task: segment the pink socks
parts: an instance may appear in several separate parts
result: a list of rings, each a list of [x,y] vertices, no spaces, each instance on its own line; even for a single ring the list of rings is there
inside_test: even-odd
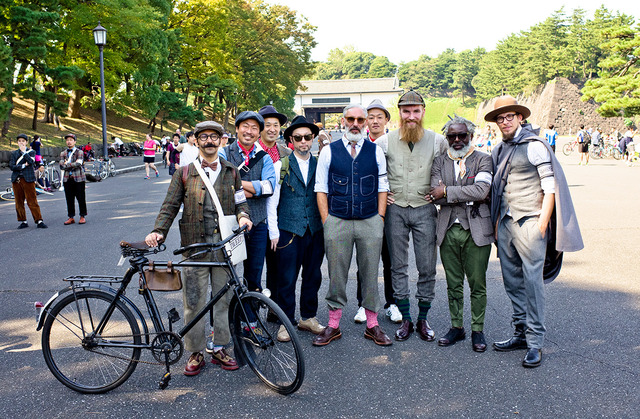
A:
[[[378,322],[377,318],[378,316],[377,312],[372,311],[365,308],[366,318],[367,324],[367,328],[372,328],[376,326],[378,326]]]
[[[330,309],[329,312],[329,318],[328,327],[330,327],[334,329],[338,329],[339,327],[340,320],[342,315],[342,309]]]

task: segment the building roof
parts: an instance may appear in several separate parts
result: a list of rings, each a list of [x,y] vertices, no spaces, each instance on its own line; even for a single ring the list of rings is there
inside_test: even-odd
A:
[[[300,81],[304,88],[297,90],[297,95],[312,95],[362,93],[380,93],[385,92],[390,93],[404,91],[399,88],[399,83],[396,77],[389,78],[352,79],[330,80],[304,80]]]

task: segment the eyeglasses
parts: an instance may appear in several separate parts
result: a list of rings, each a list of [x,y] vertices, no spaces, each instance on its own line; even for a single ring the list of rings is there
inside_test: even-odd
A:
[[[218,134],[214,133],[210,134],[200,134],[198,138],[202,141],[207,141],[207,139],[216,140],[220,139],[220,137]]]
[[[466,131],[465,133],[449,134],[446,135],[447,139],[451,141],[455,141],[456,139],[457,138],[461,140],[462,141],[466,140],[468,134]]]
[[[496,118],[496,123],[498,124],[502,124],[505,120],[511,122],[509,121],[513,121],[513,120],[517,114],[515,113],[511,114],[510,114],[503,116],[505,117],[500,116]]]
[[[351,117],[345,117],[346,121],[350,124],[353,124],[356,120],[358,124],[364,124],[366,121],[367,120],[363,117],[357,117],[359,118]]]
[[[301,142],[302,140],[311,141],[314,139],[314,135],[312,134],[308,134],[304,135],[292,135],[293,140],[296,142]]]

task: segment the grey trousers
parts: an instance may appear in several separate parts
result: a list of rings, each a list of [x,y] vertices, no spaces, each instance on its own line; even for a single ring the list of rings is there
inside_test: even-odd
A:
[[[547,239],[542,237],[537,225],[539,216],[526,217],[516,222],[510,216],[506,216],[499,222],[498,231],[497,251],[500,261],[505,290],[512,303],[513,308],[512,325],[525,327],[527,344],[529,348],[542,348],[544,343],[544,335],[546,330],[544,324],[544,316],[545,296],[543,280],[543,270],[546,251]]]
[[[411,207],[401,207],[394,204],[387,207],[385,227],[385,231],[391,257],[391,271],[394,295],[397,300],[409,298],[410,294],[409,286],[408,263],[409,235],[411,233],[413,239],[414,251],[418,276],[416,297],[419,301],[432,302],[434,297],[437,252],[436,251],[436,231],[437,211],[434,205],[430,204],[415,208]]]
[[[226,269],[219,267],[208,268],[204,267],[186,267],[182,269],[184,274],[183,287],[184,324],[186,324],[192,320],[201,308],[205,306],[210,297],[209,286],[210,278],[213,296],[226,284],[228,277]],[[228,317],[228,311],[230,299],[232,292],[228,292],[213,306],[214,332],[214,344],[223,346],[228,344],[230,340],[230,333]],[[206,325],[210,315],[206,314],[184,337],[185,349],[190,352],[198,352],[204,350],[206,345]]]
[[[325,253],[327,258],[330,283],[326,298],[327,303],[330,309],[343,309],[347,302],[346,287],[353,251],[355,244],[357,266],[361,276],[362,299],[362,307],[375,312],[380,309],[380,301],[378,285],[378,272],[380,256],[382,247],[384,220],[378,215],[362,220],[347,220],[329,215],[324,224]]]

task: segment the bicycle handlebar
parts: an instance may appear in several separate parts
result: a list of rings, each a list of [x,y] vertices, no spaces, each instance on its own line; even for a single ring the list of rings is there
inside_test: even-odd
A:
[[[222,248],[224,245],[247,230],[247,224],[234,230],[232,235],[221,241],[216,243],[196,243],[179,248],[174,250],[173,253],[174,255],[178,255],[190,250],[198,248],[202,248],[206,247],[211,248],[211,250]]]

